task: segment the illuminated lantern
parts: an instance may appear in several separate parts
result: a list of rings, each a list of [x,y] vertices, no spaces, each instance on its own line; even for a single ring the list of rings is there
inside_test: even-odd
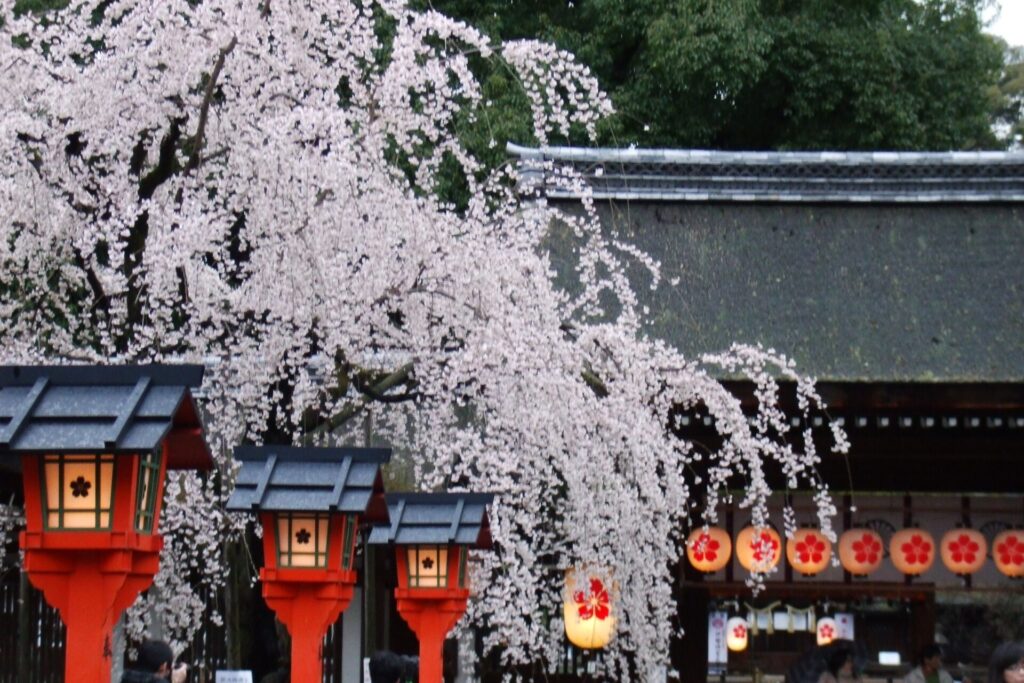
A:
[[[881,564],[883,557],[883,544],[881,536],[875,531],[865,528],[854,528],[843,533],[839,540],[838,551],[840,562],[845,570],[856,576],[865,576],[875,571]]]
[[[369,544],[390,545],[394,549],[398,583],[394,591],[396,606],[401,617],[415,634],[419,643],[419,683],[443,683],[443,644],[449,633],[466,611],[470,594],[469,552],[471,548],[490,548],[492,543],[486,507],[494,500],[491,493],[403,493],[387,495],[388,512],[391,522],[389,526],[375,526],[370,533]],[[319,681],[320,678],[291,679],[295,681]]]
[[[993,541],[993,560],[998,570],[1006,576],[1013,578],[1024,576],[1024,530],[1007,530],[998,534]]]
[[[749,630],[747,622],[743,617],[732,617],[727,621],[726,628],[726,645],[729,650],[735,652],[740,652],[747,649],[749,640]]]
[[[109,683],[112,663],[112,630],[124,610],[151,584],[158,567],[163,540],[158,530],[167,470],[210,469],[213,464],[191,393],[202,384],[202,366],[135,366],[0,367],[0,469],[12,469],[21,473],[24,496],[26,525],[19,538],[27,578],[59,612],[66,627],[65,660],[66,679],[78,683]]]
[[[235,448],[234,457],[241,465],[227,510],[258,513],[262,528],[265,565],[260,571],[263,599],[291,635],[291,681],[319,681],[322,677],[322,645],[325,633],[350,603],[356,582],[355,559],[359,523],[366,520],[383,521],[388,519],[380,468],[391,457],[388,449],[326,448],[276,446],[248,446]]]
[[[725,567],[731,558],[732,542],[727,532],[719,527],[710,527],[706,529],[700,528],[696,529],[689,535],[686,545],[687,556],[692,566],[700,571],[709,573],[717,571]]]
[[[792,567],[801,573],[808,576],[816,574],[826,568],[831,557],[832,549],[831,542],[819,531],[815,529],[799,529],[794,533],[793,538],[787,539],[786,550],[787,560]]]
[[[983,566],[987,552],[987,543],[983,535],[976,530],[963,528],[951,530],[944,534],[940,542],[940,555],[943,563],[953,574],[968,575],[976,572]]]
[[[919,575],[930,569],[935,559],[935,543],[931,534],[925,530],[914,528],[908,528],[895,533],[890,540],[890,558],[897,570],[908,575]]]
[[[777,532],[769,526],[758,530],[751,526],[745,528],[737,535],[736,544],[736,556],[741,566],[753,573],[764,573],[777,566],[781,556],[781,540]]]
[[[838,628],[834,619],[830,617],[826,617],[817,621],[816,632],[816,641],[818,646],[823,646],[832,643],[838,636]]]
[[[588,577],[586,585],[581,586],[576,570],[571,569],[566,571],[566,586],[563,613],[567,638],[575,646],[584,649],[602,649],[609,643],[614,633],[615,621],[611,599],[607,588],[598,577]]]

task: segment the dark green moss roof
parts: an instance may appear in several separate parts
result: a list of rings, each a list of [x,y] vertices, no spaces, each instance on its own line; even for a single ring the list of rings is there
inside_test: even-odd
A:
[[[641,301],[650,307],[649,333],[670,341],[689,355],[726,348],[733,342],[760,343],[794,357],[802,371],[823,379],[875,381],[1024,381],[1024,204],[1000,203],[942,204],[845,204],[701,202],[629,202],[610,200],[598,203],[606,229],[661,260],[663,280],[654,292],[636,271]],[[554,251],[556,264],[566,256],[557,234]]]

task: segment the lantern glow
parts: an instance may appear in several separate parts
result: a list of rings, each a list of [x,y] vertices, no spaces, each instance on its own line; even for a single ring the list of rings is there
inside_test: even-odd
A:
[[[890,540],[890,558],[896,569],[907,575],[919,575],[931,568],[935,559],[935,544],[934,539],[930,533],[924,530],[915,528],[908,528],[895,533]]]
[[[798,529],[791,538],[787,540],[786,548],[787,560],[792,567],[801,573],[808,576],[817,574],[827,567],[832,553],[832,544],[821,532],[815,529]]]
[[[692,566],[700,571],[708,573],[715,572],[725,567],[731,559],[732,549],[732,542],[727,532],[719,527],[710,527],[706,529],[698,528],[691,532],[686,543],[686,550],[687,556]]]
[[[816,642],[818,646],[823,646],[832,643],[838,637],[838,628],[835,620],[830,617],[826,617],[817,621],[816,632]]]
[[[993,540],[992,547],[993,560],[998,570],[1004,575],[1011,578],[1018,578],[1024,575],[1024,531],[1015,529],[1000,532]]]
[[[987,552],[987,543],[983,535],[976,530],[963,528],[950,530],[940,539],[940,555],[943,563],[951,572],[961,575],[969,575],[975,573],[983,566]]]
[[[749,642],[749,631],[748,622],[743,617],[731,617],[726,624],[726,645],[729,651],[737,652],[741,652],[747,649]]]
[[[881,564],[884,555],[882,537],[876,532],[867,528],[852,528],[843,533],[839,540],[838,551],[840,562],[846,571],[857,576],[866,576],[878,569]]]
[[[44,501],[46,530],[106,530],[111,528],[114,469],[114,455],[65,455],[45,455],[43,459]]]
[[[781,540],[778,533],[768,526],[760,529],[750,526],[745,528],[737,535],[736,544],[736,556],[741,566],[753,573],[765,573],[777,566],[781,556]]]
[[[577,571],[570,568],[566,573],[566,593],[563,608],[566,636],[573,645],[582,649],[602,649],[611,641],[614,633],[615,623],[613,607],[609,593],[603,582],[598,577],[589,577],[585,586],[578,586]]]
[[[282,568],[326,568],[328,564],[328,552],[330,532],[330,518],[325,514],[294,514],[282,513],[276,515],[277,527],[276,533],[278,566]]]

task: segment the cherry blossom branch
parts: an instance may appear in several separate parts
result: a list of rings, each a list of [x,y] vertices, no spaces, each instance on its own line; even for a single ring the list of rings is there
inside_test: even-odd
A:
[[[193,140],[193,149],[189,160],[186,166],[186,170],[193,170],[199,167],[202,161],[201,151],[205,143],[205,130],[209,111],[221,72],[227,57],[234,49],[238,43],[237,36],[232,36],[228,44],[220,49],[206,88],[201,106],[197,130]],[[264,5],[264,11],[269,11],[269,2]]]

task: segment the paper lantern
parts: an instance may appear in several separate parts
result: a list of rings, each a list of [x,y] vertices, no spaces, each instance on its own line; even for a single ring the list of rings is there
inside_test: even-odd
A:
[[[837,639],[838,635],[838,627],[834,619],[829,617],[825,617],[817,621],[816,632],[816,641],[818,646],[822,646],[827,645]]]
[[[981,533],[973,529],[953,529],[944,534],[940,542],[940,555],[943,563],[953,574],[968,575],[976,572],[983,566],[987,552],[987,542]]]
[[[908,575],[919,575],[931,568],[935,558],[935,543],[931,534],[925,530],[914,528],[908,528],[895,533],[890,540],[890,558],[897,570]]]
[[[686,545],[687,556],[692,566],[703,572],[714,572],[724,568],[731,558],[732,542],[727,532],[719,527],[709,527],[708,529],[698,528],[689,535]]]
[[[831,542],[819,531],[815,529],[798,529],[791,538],[787,539],[786,552],[788,562],[794,569],[805,575],[814,575],[826,568],[833,552]]]
[[[726,628],[726,645],[729,650],[735,652],[740,652],[746,650],[749,640],[749,630],[747,622],[743,617],[732,617],[727,621]]]
[[[875,571],[881,564],[883,557],[883,545],[881,536],[875,531],[865,528],[853,528],[843,533],[839,540],[838,552],[840,561],[844,569],[854,575],[865,576]]]
[[[777,532],[769,527],[756,530],[753,526],[744,528],[737,536],[736,543],[736,556],[740,564],[750,572],[759,573],[765,573],[777,565],[781,556],[781,540]]]
[[[566,587],[563,611],[566,634],[572,644],[583,649],[601,649],[609,643],[613,635],[615,622],[611,597],[602,580],[596,577],[588,577],[584,588],[578,584],[576,571],[571,569],[566,572]]]
[[[993,541],[993,560],[998,570],[1006,576],[1013,578],[1024,576],[1024,530],[1007,530],[998,534]]]

